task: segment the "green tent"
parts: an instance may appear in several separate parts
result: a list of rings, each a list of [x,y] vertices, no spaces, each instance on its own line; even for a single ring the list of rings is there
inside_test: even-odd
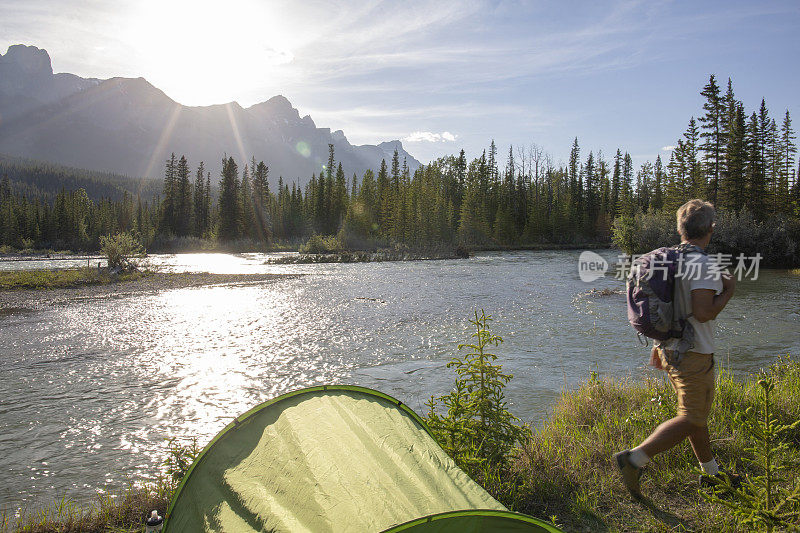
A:
[[[212,531],[237,532],[269,531],[284,532],[314,532],[347,531],[357,532],[404,531],[409,533],[458,532],[555,532],[560,530],[526,515],[510,512],[463,472],[439,446],[420,417],[400,401],[377,391],[356,386],[319,386],[288,393],[260,405],[238,417],[213,439],[189,470],[175,493],[166,517],[165,530],[170,533]]]

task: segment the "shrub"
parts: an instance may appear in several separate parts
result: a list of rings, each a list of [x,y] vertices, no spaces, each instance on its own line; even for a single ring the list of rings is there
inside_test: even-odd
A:
[[[775,378],[770,376],[760,379],[757,384],[762,388],[763,402],[759,413],[751,406],[735,415],[734,420],[739,427],[755,444],[746,450],[754,454],[754,458],[743,458],[762,473],[748,478],[746,482],[734,489],[726,478],[712,493],[699,492],[706,501],[723,505],[731,509],[743,525],[759,526],[771,533],[775,527],[786,528],[794,526],[800,516],[800,480],[793,474],[790,480],[784,473],[796,472],[797,462],[785,460],[790,446],[785,438],[786,434],[797,429],[800,424],[800,420],[784,425],[774,416],[771,395],[775,389]]]
[[[638,229],[634,218],[629,216],[622,216],[615,219],[612,230],[612,242],[625,253],[630,255],[636,253],[638,248]]]
[[[163,464],[166,469],[166,473],[175,483],[179,483],[186,474],[191,466],[197,458],[201,451],[197,443],[197,439],[193,437],[188,444],[183,444],[174,437],[170,437],[167,441],[168,454]]]
[[[314,233],[305,244],[299,247],[299,252],[309,254],[323,254],[336,253],[342,250],[342,245],[337,238],[332,236],[324,237]]]
[[[108,258],[108,265],[110,269],[119,270],[131,270],[136,269],[136,263],[131,259],[141,257],[145,254],[144,249],[135,237],[129,233],[118,233],[114,235],[108,235],[101,238],[100,243],[102,253]]]
[[[482,309],[480,315],[475,311],[475,320],[469,320],[476,330],[471,336],[476,340],[472,343],[458,345],[459,350],[469,348],[468,352],[460,357],[455,357],[447,366],[456,370],[455,388],[448,394],[438,398],[432,397],[427,404],[430,410],[427,419],[428,424],[440,444],[456,462],[471,475],[484,480],[497,476],[498,470],[503,470],[511,456],[511,451],[529,435],[529,428],[518,425],[519,419],[510,413],[505,402],[503,389],[512,378],[511,374],[503,373],[501,365],[495,363],[497,356],[487,351],[491,346],[498,346],[503,339],[491,332],[488,325],[491,319]],[[436,412],[440,403],[447,410],[443,415]]]
[[[762,221],[757,221],[749,211],[743,210],[737,213],[721,211],[717,214],[717,224],[707,252],[714,254],[718,253],[729,254],[735,259],[740,253],[749,258],[760,252],[762,257],[761,267],[790,267],[800,264],[800,221],[777,215]],[[680,239],[676,231],[674,213],[667,210],[659,210],[646,213],[638,213],[633,217],[622,216],[614,219],[612,242],[624,252],[630,254],[644,253],[662,246],[670,246],[678,243]]]

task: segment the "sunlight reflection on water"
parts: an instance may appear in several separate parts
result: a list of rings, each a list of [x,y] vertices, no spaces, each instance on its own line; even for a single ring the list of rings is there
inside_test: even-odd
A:
[[[486,253],[466,261],[266,266],[264,254],[195,254],[150,256],[150,263],[174,271],[208,271],[220,273],[303,273],[308,275],[255,284],[194,288],[112,298],[77,300],[36,312],[1,315],[3,378],[0,382],[0,505],[14,507],[64,494],[85,499],[96,489],[120,486],[126,478],[152,478],[164,457],[164,438],[196,436],[202,446],[234,417],[273,396],[304,386],[322,383],[352,383],[384,390],[421,412],[427,397],[447,391],[454,377],[444,366],[469,333],[466,320],[473,309],[483,307],[495,317],[494,330],[506,340],[497,350],[505,367],[516,376],[507,390],[511,409],[526,420],[541,420],[562,389],[584,381],[592,369],[613,376],[644,372],[645,354],[627,323],[623,295],[582,297],[589,288],[621,289],[621,282],[606,277],[588,285],[577,279],[577,252]],[[800,353],[800,277],[768,271],[758,283],[742,284],[721,322],[720,360],[738,371],[751,371],[771,362],[779,353]]]

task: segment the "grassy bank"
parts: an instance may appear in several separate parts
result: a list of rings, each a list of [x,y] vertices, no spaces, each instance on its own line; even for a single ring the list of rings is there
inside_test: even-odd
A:
[[[96,285],[135,280],[149,275],[148,271],[136,271],[118,274],[113,274],[106,268],[84,267],[73,269],[43,270],[27,270],[0,272],[0,290],[39,289],[49,289],[72,288],[91,285]]]
[[[642,478],[643,493],[649,498],[641,504],[630,498],[611,463],[611,454],[638,444],[661,422],[673,416],[676,408],[675,394],[664,380],[628,381],[591,379],[579,389],[563,394],[547,421],[533,435],[514,464],[512,479],[503,482],[491,481],[485,485],[499,499],[516,510],[541,517],[551,517],[567,531],[751,531],[751,527],[742,527],[725,507],[707,503],[699,496],[697,476],[690,469],[697,464],[688,441],[658,456],[648,466]],[[753,442],[735,422],[734,415],[749,407],[760,408],[762,395],[755,375],[739,379],[726,372],[720,372],[709,425],[713,449],[721,465],[748,476],[759,475],[743,458],[752,456]],[[800,362],[788,361],[771,368],[767,373],[775,377],[774,414],[783,424],[800,419]],[[800,460],[800,428],[789,434],[789,462]]]
[[[437,260],[469,258],[469,254],[466,250],[460,251],[420,251],[398,250],[380,250],[375,252],[363,251],[344,251],[332,253],[303,253],[267,259],[266,264],[303,264],[336,263],[386,262],[401,261]]]
[[[141,533],[144,529],[144,522],[151,510],[158,509],[163,517],[176,486],[165,479],[143,487],[130,486],[115,493],[99,495],[88,505],[81,506],[69,500],[64,499],[47,508],[24,512],[20,518],[0,512],[0,530],[4,533],[18,532],[31,533],[102,533],[106,532],[125,533]]]
[[[577,390],[565,392],[541,427],[534,430],[519,456],[512,460],[512,474],[479,479],[492,494],[513,510],[554,521],[566,531],[719,531],[742,532],[752,530],[738,524],[732,513],[721,506],[707,503],[698,495],[696,475],[689,469],[697,463],[687,442],[659,456],[649,465],[642,479],[643,490],[648,498],[643,504],[633,501],[623,487],[610,461],[611,454],[636,444],[662,421],[672,416],[675,408],[674,395],[662,378],[639,381],[604,380],[593,377]],[[6,517],[1,531],[49,532],[139,531],[149,509],[165,510],[174,486],[166,480],[148,487],[123,490],[116,498],[105,497],[97,500],[88,512],[80,513],[75,505],[66,503],[26,515],[17,523]],[[734,414],[750,406],[759,407],[761,395],[754,375],[739,379],[723,371],[718,378],[717,393],[710,421],[712,444],[720,464],[750,476],[759,474],[742,459],[751,455],[752,441],[734,424]],[[767,371],[775,377],[774,410],[778,419],[785,422],[800,419],[800,362],[786,361]],[[788,460],[800,460],[800,432],[799,428],[787,436],[791,442]]]

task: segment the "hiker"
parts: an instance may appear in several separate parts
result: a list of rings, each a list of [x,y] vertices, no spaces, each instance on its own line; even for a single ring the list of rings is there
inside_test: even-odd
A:
[[[617,453],[613,458],[626,487],[634,497],[641,498],[640,481],[642,469],[655,455],[672,448],[688,437],[703,473],[700,477],[700,486],[712,486],[718,484],[723,475],[711,450],[707,422],[714,394],[715,383],[714,366],[714,321],[734,294],[736,280],[726,272],[720,272],[704,253],[713,233],[715,212],[712,204],[693,198],[677,210],[677,229],[682,241],[680,249],[684,252],[680,275],[676,276],[674,300],[677,316],[686,318],[694,333],[691,346],[682,354],[676,349],[680,339],[672,338],[654,345],[651,354],[651,365],[666,371],[678,399],[677,416],[661,424],[637,447]],[[740,481],[738,474],[727,474],[734,485]]]

